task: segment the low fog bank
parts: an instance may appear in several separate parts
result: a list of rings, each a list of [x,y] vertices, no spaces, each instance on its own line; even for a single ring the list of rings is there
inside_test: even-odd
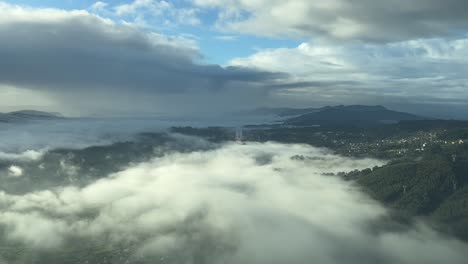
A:
[[[60,148],[66,148],[79,149],[91,146],[104,145],[125,141],[134,140],[137,135],[144,133],[165,132],[171,127],[178,127],[185,126],[200,127],[215,126],[236,127],[253,123],[259,120],[230,115],[221,115],[215,118],[209,118],[192,120],[159,117],[121,118],[71,118],[65,119],[32,121],[21,123],[0,123],[0,160],[19,160],[26,161],[37,160],[48,150]]]
[[[27,160],[38,158],[37,153],[42,153],[45,149],[66,148],[82,148],[90,146],[105,145],[121,141],[133,139],[136,134],[146,132],[152,132],[163,131],[177,123],[149,118],[132,119],[128,118],[120,118],[84,119],[76,118],[74,119],[33,121],[24,123],[0,123],[0,136],[3,140],[0,141],[0,158],[22,158]],[[35,150],[36,154],[32,154]]]
[[[353,159],[337,156],[326,150],[303,145],[292,145],[273,143],[260,143],[213,145],[204,141],[176,136],[146,161],[134,162],[113,173],[102,175],[82,185],[67,180],[60,186],[44,186],[20,193],[0,191],[0,231],[1,237],[0,260],[21,263],[136,263],[311,263],[466,263],[468,246],[454,239],[442,236],[421,223],[397,230],[384,227],[382,223],[388,214],[385,209],[362,193],[353,183],[328,174],[382,165],[382,161],[370,159]],[[79,173],[75,174],[78,179],[89,164],[74,164]],[[11,179],[34,177],[35,172],[25,172]],[[295,159],[294,155],[302,155],[309,158],[303,160]],[[99,151],[87,153],[97,159]],[[114,155],[122,151],[116,148]]]
[[[168,121],[152,118],[112,118],[76,119],[45,120],[20,123],[0,123],[0,178],[0,189],[7,190],[11,193],[22,193],[44,188],[50,188],[72,183],[79,186],[90,183],[97,178],[104,177],[111,173],[124,169],[131,164],[146,161],[154,157],[163,155],[169,151],[177,151],[200,150],[214,147],[214,145],[203,140],[179,135],[170,135],[166,132],[172,125],[196,125],[196,122],[189,123]]]
[[[128,168],[142,162],[173,153],[188,153],[194,151],[212,150],[221,146],[200,138],[165,132],[152,132],[150,133],[141,133],[133,135],[124,141],[108,144],[88,146],[83,148],[68,148],[64,147],[40,151],[28,150],[22,153],[0,153],[0,189],[12,194],[23,194],[39,190],[55,188],[71,184],[78,187],[82,187],[108,175]]]

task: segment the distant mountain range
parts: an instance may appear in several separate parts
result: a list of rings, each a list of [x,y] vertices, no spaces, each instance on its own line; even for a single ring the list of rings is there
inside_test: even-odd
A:
[[[417,120],[426,120],[430,118],[420,116],[408,113],[390,110],[380,105],[375,106],[355,105],[345,106],[341,105],[339,106],[327,107],[321,108],[311,112],[299,115],[299,116],[290,118],[285,120],[284,123],[290,125],[304,126],[317,125],[366,125],[375,124],[396,123],[400,121]]]
[[[320,108],[304,108],[300,109],[292,108],[261,108],[242,113],[244,116],[266,116],[275,117],[281,120],[284,125],[301,126],[348,125],[367,125],[391,123],[396,123],[400,121],[421,120],[427,120],[432,119],[408,113],[390,110],[382,106],[350,105],[348,106],[340,105],[338,106],[328,106]],[[61,119],[66,118],[59,113],[46,112],[33,110],[23,110],[6,113],[0,113],[0,122],[6,123],[40,120],[46,120]]]
[[[400,121],[421,120],[430,120],[431,118],[420,116],[413,114],[391,110],[379,105],[374,106],[362,105],[339,105],[337,106],[329,106],[318,108],[260,108],[244,113],[245,115],[260,116],[272,116],[282,120],[284,125],[303,126],[326,125],[367,125],[391,123],[396,123]]]
[[[260,108],[250,111],[246,112],[245,114],[252,115],[270,115],[280,117],[289,117],[301,115],[309,113],[312,113],[317,112],[325,108]]]
[[[20,122],[38,120],[43,120],[62,119],[64,118],[61,114],[57,113],[44,112],[40,111],[30,110],[20,110],[22,111],[18,111],[6,113],[0,113],[0,122],[6,123],[15,122]]]

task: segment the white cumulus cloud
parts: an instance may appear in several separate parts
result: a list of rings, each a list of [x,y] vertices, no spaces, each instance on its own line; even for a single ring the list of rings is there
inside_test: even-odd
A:
[[[23,176],[23,169],[21,167],[14,165],[13,165],[8,168],[8,172],[11,177],[19,177]]]

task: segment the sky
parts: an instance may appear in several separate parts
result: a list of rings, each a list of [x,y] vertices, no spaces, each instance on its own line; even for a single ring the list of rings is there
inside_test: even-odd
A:
[[[72,116],[102,115],[107,116],[131,115],[206,116],[260,107],[315,107],[344,104],[384,105],[392,109],[445,118],[466,118],[468,113],[468,3],[464,0],[390,0],[386,1],[364,0],[359,1],[341,0],[320,1],[300,0],[192,0],[60,1],[56,0],[34,1],[0,1],[0,111],[31,109],[60,112]]]

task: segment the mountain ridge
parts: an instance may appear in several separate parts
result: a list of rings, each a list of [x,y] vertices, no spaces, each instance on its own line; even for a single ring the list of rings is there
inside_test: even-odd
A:
[[[18,110],[20,111],[16,111],[4,113],[0,113],[0,122],[6,123],[19,122],[31,121],[38,120],[46,120],[61,119],[65,118],[64,116],[59,113],[46,112],[42,111],[32,110]]]
[[[391,110],[381,105],[368,106],[368,105],[340,105],[336,106],[330,106],[321,108],[317,111],[300,115],[296,117],[289,118],[284,121],[284,124],[300,126],[319,125],[369,125],[387,123],[398,123],[399,121],[418,120],[427,120],[431,118],[416,115],[409,113]]]

